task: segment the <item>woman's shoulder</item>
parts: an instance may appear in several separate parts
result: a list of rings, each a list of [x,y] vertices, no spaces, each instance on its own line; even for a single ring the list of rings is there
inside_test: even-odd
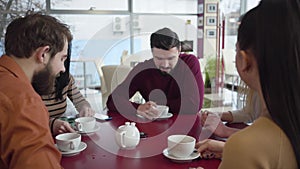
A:
[[[236,142],[242,143],[246,143],[249,145],[254,144],[254,145],[258,143],[259,141],[261,145],[264,141],[265,143],[265,138],[277,138],[282,134],[282,130],[270,119],[265,117],[260,117],[250,126],[238,132],[231,136],[228,140],[229,144],[231,142],[235,143]]]
[[[225,160],[225,164],[229,164],[226,162],[234,160],[247,163],[247,165],[254,165],[258,166],[267,164],[268,165],[273,165],[277,166],[280,162],[278,161],[284,161],[288,160],[283,156],[292,156],[291,152],[293,152],[290,145],[286,144],[288,140],[283,132],[271,119],[264,117],[260,117],[250,126],[232,135],[227,141],[224,148],[223,160]],[[284,150],[286,153],[285,155],[281,155]]]

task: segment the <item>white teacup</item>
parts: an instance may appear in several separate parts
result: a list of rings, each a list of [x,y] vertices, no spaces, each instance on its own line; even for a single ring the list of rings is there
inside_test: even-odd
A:
[[[195,148],[195,144],[196,142],[195,138],[192,137],[187,135],[172,135],[168,137],[168,154],[169,154],[175,157],[184,158],[190,156],[193,152]]]
[[[75,120],[76,126],[79,131],[92,131],[95,127],[96,123],[96,119],[93,117],[80,117],[76,119]]]
[[[156,109],[160,112],[159,113],[158,117],[165,116],[167,115],[169,111],[169,107],[164,105],[157,105]]]
[[[81,135],[77,133],[63,133],[65,134],[60,134],[55,137],[57,146],[59,150],[67,152],[68,151],[70,151],[78,149],[79,146],[81,141]]]

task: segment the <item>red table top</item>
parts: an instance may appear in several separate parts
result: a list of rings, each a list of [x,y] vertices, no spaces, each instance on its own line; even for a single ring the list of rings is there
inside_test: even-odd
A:
[[[169,168],[176,169],[187,169],[190,167],[196,167],[200,166],[206,169],[214,169],[219,167],[220,160],[216,159],[205,160],[200,158],[194,160],[190,162],[180,163],[176,163],[165,157],[162,153],[167,146],[167,136],[174,134],[185,134],[193,136],[197,139],[200,137],[201,129],[199,116],[195,115],[175,115],[168,119],[153,121],[151,122],[135,116],[128,116],[124,117],[117,113],[110,113],[113,119],[110,121],[97,121],[97,125],[101,128],[97,132],[82,136],[82,141],[87,144],[87,148],[78,155],[67,157],[63,157],[61,163],[65,169],[97,169],[101,168],[106,169],[156,169],[154,168],[165,169]],[[137,147],[131,150],[126,150],[119,148],[115,141],[115,133],[118,126],[123,125],[127,121],[136,121],[136,125],[140,132],[146,133],[149,136],[141,139]]]

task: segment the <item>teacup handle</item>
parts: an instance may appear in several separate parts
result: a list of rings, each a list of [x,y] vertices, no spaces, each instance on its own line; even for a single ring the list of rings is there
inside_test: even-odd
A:
[[[82,131],[83,131],[82,124],[80,122],[76,122],[76,126],[77,130]]]
[[[72,142],[70,142],[70,149],[73,150],[75,149],[74,143]]]
[[[124,138],[126,131],[122,131],[120,134],[121,136],[120,143],[121,141],[121,146],[124,148],[126,148],[126,145],[124,143]]]

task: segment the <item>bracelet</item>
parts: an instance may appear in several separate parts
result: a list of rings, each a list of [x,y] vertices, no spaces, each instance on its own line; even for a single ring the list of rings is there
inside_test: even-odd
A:
[[[51,132],[53,135],[53,130],[54,122],[59,118],[55,117],[52,121],[50,127]]]

